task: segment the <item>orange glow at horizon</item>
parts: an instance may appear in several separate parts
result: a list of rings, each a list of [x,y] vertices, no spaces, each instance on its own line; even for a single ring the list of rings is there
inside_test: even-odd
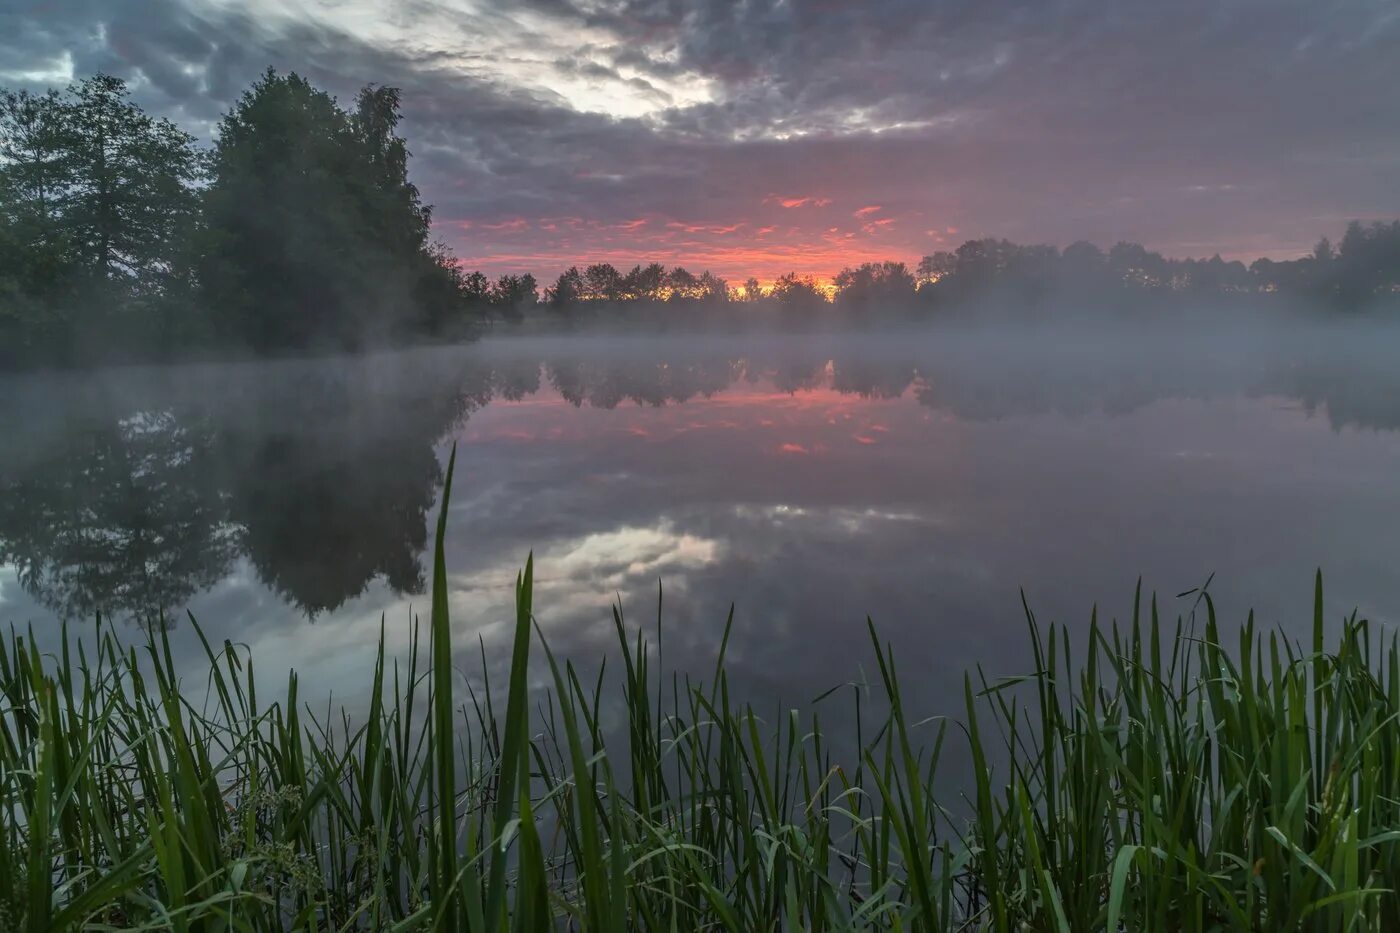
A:
[[[583,267],[596,263],[610,263],[624,273],[635,265],[659,262],[669,268],[681,266],[696,274],[706,270],[725,279],[731,287],[740,288],[747,279],[755,277],[766,292],[780,276],[791,273],[810,278],[827,293],[834,289],[833,278],[842,269],[868,262],[901,261],[913,271],[923,253],[897,247],[882,247],[851,236],[843,241],[801,242],[770,246],[760,243],[733,246],[705,243],[654,248],[614,245],[603,248],[580,246],[579,251],[551,249],[508,251],[460,255],[456,263],[469,272],[480,269],[491,274],[531,272],[542,287],[551,284],[558,274],[571,266]]]
[[[607,262],[624,273],[635,265],[659,262],[669,268],[681,266],[696,274],[708,270],[737,288],[752,276],[767,291],[778,277],[791,273],[810,278],[829,293],[839,270],[869,262],[903,261],[912,271],[921,256],[950,247],[958,227],[913,211],[889,209],[872,200],[845,201],[822,194],[801,193],[793,195],[768,195],[741,215],[689,217],[650,213],[606,220],[570,215],[508,215],[476,220],[440,220],[441,226],[454,232],[449,240],[463,269],[484,271],[487,275],[533,273],[542,289],[567,268]]]

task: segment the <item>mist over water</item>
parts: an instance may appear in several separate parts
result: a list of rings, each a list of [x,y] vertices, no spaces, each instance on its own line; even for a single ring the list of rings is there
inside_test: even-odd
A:
[[[868,653],[867,614],[895,645],[927,712],[950,712],[968,666],[1008,675],[1024,668],[1020,588],[1040,617],[1086,626],[1091,608],[1125,618],[1139,575],[1170,616],[1187,607],[1172,597],[1207,580],[1228,623],[1247,612],[1301,631],[1308,622],[1313,569],[1326,573],[1329,619],[1353,607],[1384,621],[1400,611],[1400,581],[1392,571],[1400,519],[1400,376],[1394,365],[1395,327],[1336,321],[1287,327],[898,329],[862,334],[498,337],[463,347],[386,352],[357,357],[119,369],[6,377],[0,390],[0,618],[56,640],[60,620],[79,630],[99,612],[126,625],[156,624],[161,609],[181,651],[197,650],[183,613],[192,611],[212,640],[243,642],[274,679],[295,666],[305,695],[356,701],[381,625],[402,652],[412,613],[426,609],[425,561],[448,448],[459,446],[447,551],[459,666],[472,673],[479,636],[492,666],[501,662],[515,570],[535,552],[538,620],[556,652],[593,667],[613,648],[610,603],[620,596],[630,625],[654,626],[660,583],[667,664],[701,673],[710,666],[731,601],[736,619],[729,655],[746,691],[796,705],[856,676]]]

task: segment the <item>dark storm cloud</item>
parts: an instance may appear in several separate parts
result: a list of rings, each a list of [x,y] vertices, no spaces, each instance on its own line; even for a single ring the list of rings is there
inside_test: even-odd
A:
[[[294,68],[346,98],[368,80],[402,86],[418,184],[436,205],[441,234],[465,256],[493,268],[533,267],[548,275],[571,257],[697,258],[730,273],[774,274],[789,265],[828,273],[846,257],[912,257],[982,233],[1049,241],[1138,239],[1175,254],[1293,252],[1352,218],[1400,215],[1400,10],[1392,3],[1352,0],[1329,4],[1245,0],[1164,4],[1139,0],[796,2],[538,0],[468,7],[465,0],[415,0],[383,13],[370,3],[228,4],[202,0],[66,0],[23,5],[0,15],[0,72],[8,84],[42,84],[67,66],[78,76],[100,69],[128,77],[142,101],[208,137],[214,120],[264,67]],[[883,224],[862,223],[852,212],[881,203]]]

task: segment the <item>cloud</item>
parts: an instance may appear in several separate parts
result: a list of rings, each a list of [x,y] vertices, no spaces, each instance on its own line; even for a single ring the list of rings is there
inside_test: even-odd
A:
[[[1400,57],[1400,14],[1368,0],[1343,0],[1323,7],[1298,0],[1195,0],[1169,5],[1133,0],[1114,3],[923,0],[812,4],[759,0],[523,0],[506,6],[478,0],[410,0],[391,6],[356,0],[331,5],[313,0],[53,0],[11,5],[0,13],[0,84],[40,86],[103,70],[128,78],[138,99],[208,140],[226,108],[266,66],[300,71],[346,100],[366,81],[402,86],[415,181],[435,208],[441,234],[465,260],[495,272],[531,269],[544,278],[592,251],[677,262],[689,251],[731,278],[780,270],[755,264],[801,258],[801,270],[823,276],[852,261],[828,244],[818,208],[836,203],[891,207],[910,222],[860,231],[887,258],[911,261],[959,232],[1049,242],[1138,240],[1169,253],[1298,253],[1351,218],[1400,214]],[[738,252],[744,229],[764,248]]]
[[[766,203],[776,203],[780,208],[789,209],[808,207],[824,207],[832,203],[831,198],[811,197],[781,197],[774,195],[764,199]]]

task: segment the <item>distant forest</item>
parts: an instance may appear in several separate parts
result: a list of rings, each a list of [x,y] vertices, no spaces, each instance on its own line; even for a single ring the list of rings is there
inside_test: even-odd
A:
[[[469,273],[431,233],[432,212],[408,177],[408,144],[398,133],[401,97],[395,88],[367,86],[349,109],[299,76],[268,71],[232,106],[207,149],[169,120],[152,117],[134,104],[122,80],[101,74],[47,94],[0,91],[0,366],[70,365],[179,356],[359,349],[374,343],[467,339],[491,321],[617,319],[779,321],[938,317],[990,310],[1048,316],[1065,308],[1110,311],[1207,298],[1252,304],[1290,299],[1302,306],[1349,311],[1400,304],[1400,222],[1350,225],[1336,247],[1324,238],[1308,257],[1289,261],[1174,260],[1127,242],[1105,251],[1082,241],[1065,249],[982,238],[925,257],[912,269],[900,262],[868,263],[839,271],[830,289],[790,272],[763,289],[754,277],[736,288],[720,277],[651,263],[623,271],[603,262],[569,269],[542,292],[534,276]]]

